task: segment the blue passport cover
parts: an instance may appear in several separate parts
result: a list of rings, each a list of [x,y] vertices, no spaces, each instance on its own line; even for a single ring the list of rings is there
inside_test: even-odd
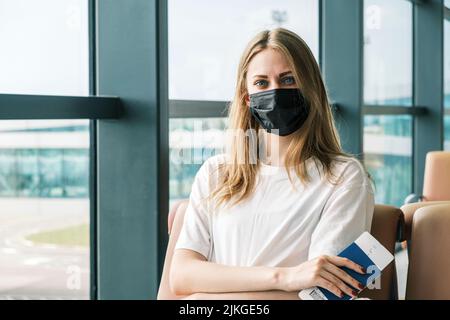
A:
[[[341,267],[341,269],[348,273],[352,277],[358,281],[366,287],[367,285],[381,274],[381,270],[379,270],[375,264],[364,252],[356,243],[353,243],[350,245],[339,254],[340,257],[345,257],[358,264],[370,272],[366,274],[361,274],[354,271],[345,267]],[[339,297],[335,295],[331,292],[326,289],[322,288],[318,288],[326,297],[329,300],[350,300],[352,297],[344,293],[344,297]]]

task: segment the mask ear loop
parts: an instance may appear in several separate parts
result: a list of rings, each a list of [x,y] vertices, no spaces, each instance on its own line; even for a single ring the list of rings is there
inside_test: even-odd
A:
[[[247,125],[246,132],[244,135],[244,140],[247,135],[248,139],[248,158],[249,164],[253,164],[255,156],[254,158],[253,144],[254,138],[253,139],[254,134],[253,133],[253,129],[251,125],[251,113],[250,108],[248,108],[248,112],[249,114],[247,117]]]
[[[259,134],[257,126],[257,122],[254,117],[251,111],[250,105],[246,104],[248,112],[248,117],[247,121],[248,125],[247,130],[249,130],[251,134],[248,134],[248,138],[249,152],[250,154],[248,155],[250,164],[254,164],[258,165],[259,161],[260,161],[260,151],[261,153]],[[252,127],[252,122],[255,123],[255,127]],[[247,95],[250,102],[250,98],[248,94]]]
[[[250,130],[249,140],[250,148],[249,148],[252,153],[253,157],[250,158],[252,164],[258,164],[258,163],[261,159],[261,153],[264,149],[265,148],[261,148],[261,139],[259,139],[259,128],[257,128],[257,121],[253,121],[256,124],[255,127],[252,127],[252,123],[253,116],[250,111],[250,116],[248,120],[248,130]]]

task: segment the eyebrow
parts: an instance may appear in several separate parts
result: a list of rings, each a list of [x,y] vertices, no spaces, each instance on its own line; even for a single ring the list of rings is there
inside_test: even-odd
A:
[[[285,71],[287,72],[280,73],[279,76],[280,78],[284,76],[292,73],[292,71]],[[257,75],[253,76],[253,78],[268,78],[268,76],[266,75]]]

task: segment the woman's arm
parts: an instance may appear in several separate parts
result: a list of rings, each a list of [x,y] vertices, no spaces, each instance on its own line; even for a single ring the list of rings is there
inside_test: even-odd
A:
[[[207,261],[204,256],[194,251],[186,249],[177,249],[174,254],[170,274],[170,283],[172,292],[177,295],[190,295],[196,293],[238,293],[268,291],[276,291],[297,292],[303,289],[318,286],[322,287],[339,296],[344,292],[353,297],[363,286],[338,267],[344,266],[364,275],[365,270],[348,259],[334,256],[321,256],[295,267],[278,268],[272,267],[239,267],[222,265]]]
[[[248,292],[241,292],[219,293],[198,293],[187,296],[182,299],[189,300],[300,300],[297,292],[292,292],[278,291],[272,290],[274,291]]]
[[[278,268],[264,267],[243,267],[227,266],[207,261],[204,256],[194,251],[186,249],[176,249],[172,259],[172,264],[170,274],[170,283],[172,292],[178,295],[188,295],[199,292],[214,293],[257,291],[267,291],[277,289],[280,285],[281,280],[279,279],[280,273]]]
[[[184,211],[185,211],[188,203],[181,203],[178,208],[173,222],[166,252],[166,256],[164,262],[163,272],[161,278],[160,285],[157,296],[157,300],[172,300],[181,299],[185,296],[178,296],[173,293],[171,289],[169,284],[170,282],[169,277],[172,261],[173,254],[176,242],[177,239],[182,227],[184,215]]]

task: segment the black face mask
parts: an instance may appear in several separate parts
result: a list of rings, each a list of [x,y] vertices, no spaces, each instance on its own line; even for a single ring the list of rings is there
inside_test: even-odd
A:
[[[250,101],[250,110],[253,116],[263,128],[270,132],[274,129],[278,129],[278,132],[272,132],[281,136],[285,136],[290,134],[302,127],[308,116],[309,112],[309,108],[304,97],[298,88],[290,88],[288,89],[275,89],[264,91],[249,95]]]

